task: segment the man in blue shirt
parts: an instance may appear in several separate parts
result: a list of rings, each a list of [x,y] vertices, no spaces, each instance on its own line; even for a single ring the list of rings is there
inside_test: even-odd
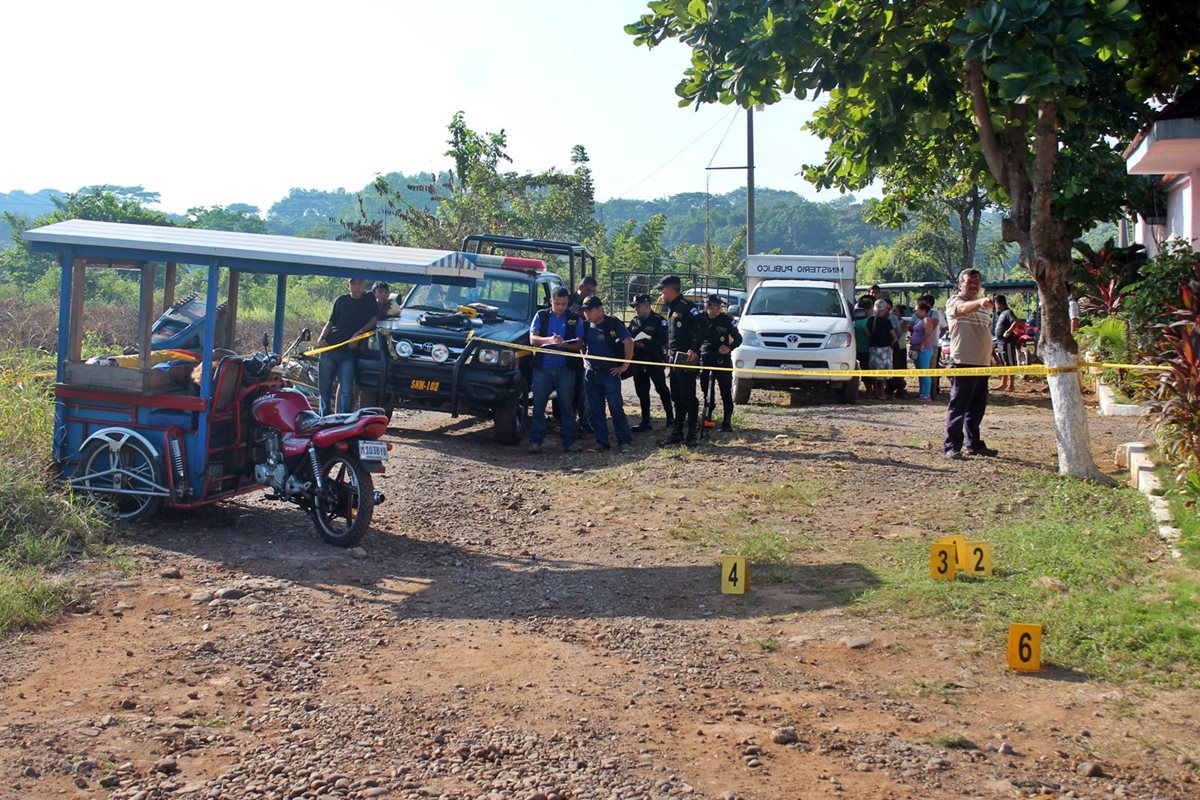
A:
[[[575,405],[576,375],[582,367],[581,359],[541,352],[534,354],[532,378],[533,384],[533,416],[529,438],[529,453],[540,453],[546,431],[545,410],[551,392],[555,391],[558,397],[563,447],[570,453],[579,450]],[[535,346],[577,352],[581,349],[584,329],[583,320],[569,310],[569,291],[561,286],[553,289],[550,308],[539,310],[530,324],[530,343]]]
[[[632,338],[623,322],[616,318],[604,315],[603,301],[595,294],[584,300],[582,307],[587,323],[584,334],[584,351],[588,356],[585,380],[591,424],[594,429],[598,450],[607,452],[610,448],[605,411],[606,402],[612,419],[619,452],[624,453],[632,443],[632,434],[623,407],[621,376],[629,370],[634,348]],[[624,361],[599,360],[599,358],[620,359]]]

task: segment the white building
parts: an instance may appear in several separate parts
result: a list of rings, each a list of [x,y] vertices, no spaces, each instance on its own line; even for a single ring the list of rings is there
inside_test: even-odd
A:
[[[1197,249],[1200,236],[1200,85],[1179,97],[1160,111],[1149,126],[1142,130],[1123,154],[1129,174],[1162,175],[1157,187],[1166,195],[1165,208],[1140,211],[1137,216],[1134,241],[1145,246],[1148,257],[1156,255],[1162,242],[1176,237],[1184,239]]]

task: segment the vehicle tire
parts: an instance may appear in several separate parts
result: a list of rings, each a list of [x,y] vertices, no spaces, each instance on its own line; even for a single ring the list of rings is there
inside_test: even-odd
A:
[[[854,404],[857,402],[860,385],[860,379],[856,377],[841,383],[837,389],[837,398],[840,403],[845,404]]]
[[[383,415],[387,417],[388,421],[388,425],[390,428],[392,418],[396,410],[396,406],[392,405],[382,405]]]
[[[324,458],[321,465],[324,487],[314,498],[313,518],[318,532],[325,542],[340,547],[348,547],[357,543],[366,533],[372,520],[375,498],[371,474],[364,469],[358,459],[346,453],[334,452]]]
[[[732,383],[732,392],[735,405],[744,405],[749,402],[753,385],[751,380],[746,379],[735,376]]]
[[[158,512],[163,504],[164,498],[160,493],[165,484],[163,465],[130,431],[112,431],[88,443],[81,454],[79,466],[71,482],[72,489],[88,498],[102,515],[110,519],[130,523],[146,520]]]
[[[524,398],[511,401],[496,409],[493,415],[495,439],[501,444],[513,446],[520,442],[525,433],[528,417],[528,407]]]

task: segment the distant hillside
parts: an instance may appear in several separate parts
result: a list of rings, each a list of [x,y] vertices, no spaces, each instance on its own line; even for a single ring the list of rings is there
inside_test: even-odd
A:
[[[851,195],[839,196],[827,202],[810,201],[793,192],[762,188],[755,192],[756,248],[766,253],[777,248],[783,252],[819,255],[862,252],[871,246],[892,243],[898,232],[874,227],[862,220],[864,206]],[[712,241],[716,244],[727,244],[746,223],[746,190],[740,189],[722,195],[707,196],[703,193],[686,193],[651,201],[613,199],[597,205],[597,215],[610,231],[628,220],[641,224],[655,214],[666,214],[667,220],[662,243],[668,250],[679,244],[703,245],[705,240],[707,224],[710,218]]]
[[[3,213],[8,213],[31,220],[53,211],[55,207],[52,198],[63,196],[64,192],[48,189],[44,189],[35,193],[29,193],[19,190],[15,190],[9,193],[0,192],[0,248],[6,246],[12,232],[11,227],[3,217]]]

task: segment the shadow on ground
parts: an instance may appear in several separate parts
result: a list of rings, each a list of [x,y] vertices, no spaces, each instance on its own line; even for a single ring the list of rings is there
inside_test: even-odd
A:
[[[499,619],[551,616],[567,618],[598,618],[642,616],[666,619],[695,619],[723,615],[771,615],[813,611],[848,604],[864,592],[882,584],[878,576],[860,563],[750,565],[754,589],[746,595],[721,595],[719,565],[641,564],[633,554],[627,566],[547,559],[529,553],[498,555],[504,544],[490,545],[488,552],[454,544],[424,541],[404,533],[373,531],[360,543],[367,552],[365,559],[320,542],[307,516],[291,509],[229,504],[195,511],[163,513],[153,528],[145,527],[131,532],[139,539],[165,551],[185,554],[252,577],[285,580],[329,596],[377,606],[398,618]]]

